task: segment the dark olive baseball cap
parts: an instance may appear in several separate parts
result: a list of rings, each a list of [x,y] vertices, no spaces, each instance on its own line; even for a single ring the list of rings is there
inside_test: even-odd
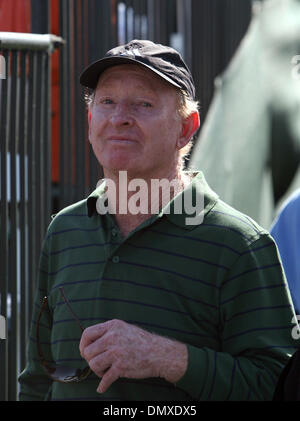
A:
[[[123,64],[139,64],[149,69],[174,86],[179,88],[186,92],[190,98],[195,99],[195,88],[193,78],[189,69],[179,53],[173,48],[159,44],[154,43],[148,40],[133,40],[127,44],[119,46],[108,51],[103,58],[96,61],[89,65],[82,73],[80,77],[80,83],[84,86],[92,89],[96,88],[101,73],[112,66]]]

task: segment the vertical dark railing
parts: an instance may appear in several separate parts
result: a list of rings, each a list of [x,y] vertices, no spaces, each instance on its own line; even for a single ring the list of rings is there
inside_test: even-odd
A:
[[[28,230],[26,238],[28,242],[30,236],[35,237],[35,219],[36,217],[35,212],[37,196],[36,185],[36,178],[35,173],[36,161],[35,146],[33,140],[36,136],[35,132],[36,106],[36,94],[37,88],[35,75],[37,71],[37,58],[35,52],[30,51],[27,55],[28,63],[28,73],[26,82],[28,91],[28,95],[30,99],[28,104],[27,125],[28,123],[27,152],[27,166],[25,160],[25,167],[27,171],[28,186],[25,186],[27,193]],[[28,289],[28,302],[30,314],[31,314],[32,304],[32,285],[35,284],[35,272],[37,263],[36,258],[36,245],[34,240],[28,250],[28,262],[29,266],[28,271],[29,280]]]
[[[20,293],[22,298],[20,305],[20,314],[22,314],[20,330],[20,340],[21,356],[20,361],[21,367],[25,367],[25,353],[27,337],[27,328],[30,322],[30,316],[31,312],[29,298],[30,289],[29,278],[28,250],[27,246],[28,242],[28,230],[25,228],[28,227],[28,207],[25,205],[28,200],[28,176],[28,162],[26,162],[26,158],[28,155],[28,104],[29,100],[28,85],[26,82],[26,67],[28,62],[28,58],[25,51],[20,51],[20,115],[24,118],[20,118],[18,127],[19,131],[20,146],[19,150],[20,156],[25,158],[20,160],[20,227],[24,227],[20,231],[20,272],[23,277],[20,288]]]
[[[9,214],[9,264],[10,272],[8,290],[10,294],[10,335],[8,339],[12,348],[18,357],[19,353],[19,321],[17,312],[18,308],[18,283],[17,264],[18,260],[17,249],[17,234],[19,230],[19,226],[17,221],[18,215],[18,206],[16,194],[16,190],[18,181],[16,175],[17,167],[16,162],[18,154],[18,138],[16,135],[16,126],[18,123],[17,113],[18,115],[17,100],[18,74],[17,64],[18,56],[17,51],[11,51],[11,76],[9,86],[8,97],[10,97],[9,123],[9,148],[10,170],[10,191]],[[18,362],[18,358],[9,358],[9,371],[14,377],[18,372],[17,368]],[[14,381],[10,386],[10,393],[16,396],[16,385]]]
[[[37,268],[42,240],[50,220],[51,187],[50,170],[51,166],[50,127],[50,92],[49,85],[50,79],[49,56],[55,43],[63,41],[57,37],[0,32],[0,54],[4,57],[6,65],[6,79],[1,79],[0,118],[0,187],[1,208],[0,225],[1,232],[0,251],[0,312],[7,320],[7,338],[0,340],[0,400],[16,400],[18,392],[17,378],[25,363],[25,350],[32,310]]]
[[[70,204],[72,200],[72,181],[71,170],[72,148],[71,125],[71,99],[70,95],[71,91],[71,84],[70,53],[70,1],[65,2],[60,2],[60,12],[59,16],[60,20],[60,35],[67,41],[60,51],[60,90],[61,94],[60,101],[60,171],[60,178],[61,182],[59,188],[59,198],[58,207],[62,207],[66,204]]]
[[[1,300],[0,311],[2,316],[6,317],[7,325],[8,323],[8,305],[8,266],[8,239],[9,225],[8,194],[7,173],[8,171],[7,164],[8,150],[9,150],[8,135],[9,127],[6,123],[9,109],[8,90],[8,85],[5,80],[0,79],[1,91],[1,104],[0,137],[1,135],[0,144],[1,173],[1,178],[0,225],[1,232],[0,251],[1,260],[0,285],[0,290]],[[0,340],[0,393],[3,400],[7,400],[8,396],[8,385],[9,371],[6,357],[8,354],[9,344],[7,339],[3,340]],[[5,72],[7,76],[8,66],[10,56],[8,51],[0,51],[4,58],[6,67]],[[7,97],[6,101],[2,100]],[[8,333],[6,332],[6,338]]]

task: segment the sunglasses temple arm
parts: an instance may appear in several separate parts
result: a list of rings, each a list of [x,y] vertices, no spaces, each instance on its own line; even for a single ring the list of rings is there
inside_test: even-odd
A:
[[[61,286],[59,289],[63,298],[71,313],[73,317],[76,321],[80,328],[83,333],[84,329],[80,322],[78,318],[73,311],[66,297],[65,298],[64,290]]]

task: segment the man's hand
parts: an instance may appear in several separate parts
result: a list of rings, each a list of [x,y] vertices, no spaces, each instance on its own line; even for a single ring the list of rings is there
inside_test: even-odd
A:
[[[183,376],[186,370],[188,361],[188,354],[186,345],[173,340],[156,335],[120,320],[110,320],[110,321],[92,326],[85,329],[82,335],[79,347],[82,357],[85,358],[93,372],[102,379],[98,387],[97,392],[102,393],[106,391],[114,381],[121,377],[140,379],[152,377],[161,377],[170,382],[175,383]]]

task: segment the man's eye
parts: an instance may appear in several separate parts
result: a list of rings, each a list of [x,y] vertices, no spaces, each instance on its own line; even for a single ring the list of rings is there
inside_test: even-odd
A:
[[[101,101],[103,105],[104,104],[112,104],[113,102],[111,99],[107,98],[106,98]]]
[[[144,101],[143,103],[142,101],[142,106],[146,108],[148,108],[152,107],[152,104],[148,102]]]

